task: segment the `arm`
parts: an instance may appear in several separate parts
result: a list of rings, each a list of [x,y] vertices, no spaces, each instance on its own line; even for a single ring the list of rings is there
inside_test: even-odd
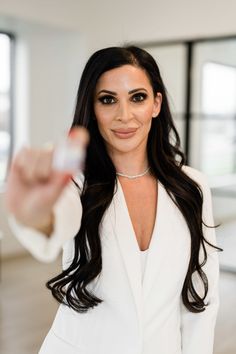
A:
[[[78,189],[72,180],[65,188],[53,208],[54,220],[53,231],[49,236],[35,229],[20,224],[12,214],[9,214],[8,221],[11,229],[16,237],[29,252],[38,260],[44,262],[51,262],[55,260],[65,243],[73,238],[79,230],[82,216],[82,207]],[[81,187],[81,181],[76,181]]]
[[[213,354],[214,334],[215,325],[219,306],[219,291],[218,287],[219,275],[219,264],[218,251],[210,246],[206,245],[206,248],[208,255],[207,263],[203,266],[203,270],[207,276],[208,280],[208,293],[204,303],[210,303],[202,313],[193,313],[186,309],[181,300],[181,321],[182,343],[182,354]],[[198,176],[197,181],[201,186],[203,191],[203,221],[208,225],[212,226],[214,223],[212,208],[212,203],[211,192],[206,177],[200,172],[195,170]],[[203,229],[205,237],[212,244],[216,245],[216,238],[215,229],[203,226]],[[194,273],[193,279],[196,289],[198,289],[200,294],[202,294],[202,284]]]

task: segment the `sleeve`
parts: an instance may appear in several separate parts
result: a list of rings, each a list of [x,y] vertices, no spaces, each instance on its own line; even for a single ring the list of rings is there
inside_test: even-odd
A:
[[[210,246],[206,245],[207,254],[208,256],[206,264],[202,268],[208,279],[208,293],[205,302],[209,304],[202,313],[193,313],[186,309],[181,300],[181,322],[182,344],[182,354],[213,354],[214,338],[215,325],[219,306],[219,258],[217,249]],[[207,225],[211,226],[215,225],[213,217],[211,192],[205,175],[198,171],[197,172],[201,178],[196,180],[202,188],[203,194],[203,220]],[[212,244],[216,246],[216,239],[215,228],[207,228],[204,224],[203,226],[204,237]],[[203,291],[202,283],[194,272],[193,279],[194,285],[198,292],[202,295]],[[203,254],[200,251],[200,261]]]
[[[57,257],[62,249],[63,248],[68,249],[68,245],[73,238],[77,233],[80,227],[82,214],[82,207],[78,189],[72,180],[65,188],[53,208],[54,216],[54,229],[52,233],[49,237],[33,228],[27,227],[18,222],[13,214],[8,214],[8,221],[10,228],[15,236],[20,242],[37,260],[48,263],[54,261]],[[65,258],[64,254],[62,258]]]

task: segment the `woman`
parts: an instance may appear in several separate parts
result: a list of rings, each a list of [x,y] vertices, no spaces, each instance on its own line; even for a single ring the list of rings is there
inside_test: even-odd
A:
[[[90,144],[82,127],[74,131],[72,138],[88,145],[84,171],[70,178],[65,173],[52,170],[52,151],[24,149],[16,156],[9,175],[7,193],[7,203],[10,214],[9,220],[13,230],[21,241],[37,258],[47,262],[54,260],[63,246],[63,272],[46,283],[53,295],[61,304],[53,324],[39,353],[74,354],[140,354],[209,354],[213,353],[214,328],[218,309],[218,281],[219,269],[210,191],[206,178],[201,172],[185,165],[185,156],[180,150],[180,140],[172,119],[164,86],[156,62],[147,52],[134,46],[102,49],[91,56],[83,72],[78,91],[76,108],[72,128],[84,126],[89,133]]]

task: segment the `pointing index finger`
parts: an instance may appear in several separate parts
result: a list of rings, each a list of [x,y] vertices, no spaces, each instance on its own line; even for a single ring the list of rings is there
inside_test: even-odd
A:
[[[89,135],[88,131],[85,127],[81,126],[77,126],[79,127],[75,127],[70,130],[69,135],[68,134],[69,139],[78,139],[81,143],[84,147],[85,146],[89,143]]]

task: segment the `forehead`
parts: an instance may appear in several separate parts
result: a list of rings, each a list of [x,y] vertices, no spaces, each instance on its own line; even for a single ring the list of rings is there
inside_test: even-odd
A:
[[[123,66],[107,71],[101,75],[97,83],[96,88],[96,92],[102,89],[106,89],[108,90],[115,91],[121,89],[125,89],[130,90],[136,88],[141,88],[152,89],[149,78],[144,70],[138,67],[131,65],[123,65]]]

